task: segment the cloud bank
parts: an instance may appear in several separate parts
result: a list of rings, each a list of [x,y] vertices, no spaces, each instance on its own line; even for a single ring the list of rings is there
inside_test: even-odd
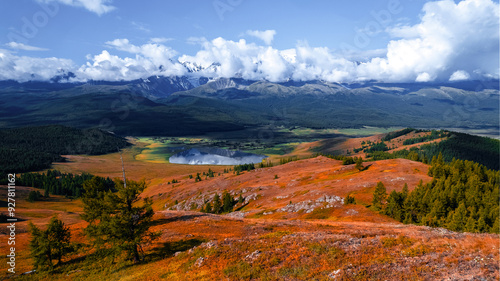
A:
[[[78,81],[92,80],[131,80],[156,75],[182,75],[186,74],[213,77],[238,77],[254,80],[264,79],[274,82],[285,81],[290,79],[303,81],[316,79],[334,82],[344,82],[370,80],[393,82],[457,81],[470,79],[499,78],[499,5],[491,0],[464,0],[458,3],[449,0],[425,3],[419,24],[393,27],[386,30],[392,37],[385,50],[369,50],[365,52],[366,57],[351,55],[325,47],[311,47],[305,42],[299,42],[294,48],[279,50],[270,46],[276,34],[274,30],[259,31],[250,29],[246,34],[261,39],[266,45],[250,43],[243,39],[236,41],[225,39],[220,37],[210,40],[203,38],[189,38],[189,43],[200,45],[200,49],[195,55],[183,55],[165,45],[169,41],[163,38],[151,38],[147,44],[135,45],[125,38],[105,42],[106,49],[99,54],[87,57],[87,63],[81,66],[76,66],[69,60],[54,58],[40,58],[22,57],[5,50],[0,50],[0,79],[32,80],[37,79],[46,80],[62,69],[74,72]],[[106,13],[113,6],[106,6],[111,1],[99,0],[42,0],[47,1],[57,1],[70,5],[81,5],[98,14]]]
[[[24,56],[18,56],[7,50],[0,49],[0,80],[9,80],[9,79],[21,81],[40,80],[42,81],[49,80],[55,76],[59,75],[69,69],[76,69],[72,60],[50,57],[52,58],[36,58]]]

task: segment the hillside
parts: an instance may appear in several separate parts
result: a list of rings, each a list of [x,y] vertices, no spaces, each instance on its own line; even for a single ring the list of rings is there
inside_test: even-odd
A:
[[[272,155],[271,160],[276,166],[254,169],[249,171],[233,166],[180,165],[146,159],[160,159],[167,149],[154,150],[155,146],[171,144],[164,139],[126,139],[134,145],[123,148],[123,159],[128,179],[139,180],[144,177],[148,185],[141,197],[151,197],[154,213],[151,229],[160,235],[153,243],[142,245],[144,260],[137,265],[123,259],[113,260],[96,254],[83,234],[86,224],[80,216],[84,212],[82,200],[55,195],[32,202],[26,200],[32,187],[16,186],[16,195],[16,280],[175,280],[430,280],[474,280],[478,278],[497,281],[500,272],[498,264],[500,241],[498,234],[455,232],[442,228],[404,224],[375,210],[372,201],[378,182],[384,183],[387,194],[401,194],[406,183],[414,199],[427,197],[412,191],[435,187],[444,190],[444,181],[452,187],[466,187],[466,198],[470,198],[470,187],[495,185],[494,172],[489,171],[478,179],[470,171],[485,172],[478,164],[463,164],[464,173],[448,181],[439,170],[421,162],[398,158],[363,162],[363,169],[358,169],[355,164],[343,165],[343,161],[314,155],[319,152],[348,154],[367,158],[383,140],[387,148],[384,153],[398,153],[411,146],[419,151],[429,145],[440,145],[451,140],[461,140],[464,136],[453,132],[404,129],[399,131],[358,138],[335,135],[332,139],[289,145],[296,149],[285,155]],[[18,275],[31,270],[33,259],[30,255],[28,225],[30,221],[43,229],[54,214],[68,225],[72,234],[71,241],[77,245],[76,252],[69,254],[53,273]],[[53,168],[69,173],[79,174],[85,172],[110,178],[122,176],[120,153],[101,155],[63,155],[68,161],[53,164]],[[493,232],[498,222],[494,225],[498,205],[491,197],[498,193],[488,192],[466,203],[487,206],[487,231]],[[209,202],[214,206],[216,193],[223,200],[228,193],[233,209],[219,214],[207,213]],[[498,141],[489,141],[467,135],[464,142],[453,142],[467,146],[484,142],[478,149],[484,146],[483,154],[488,154]],[[184,142],[212,144],[221,140],[185,137]],[[0,278],[7,277],[7,263],[0,267],[3,273]],[[0,186],[0,193],[5,199],[8,187]],[[354,204],[344,204],[347,196],[354,197]],[[9,234],[4,226],[0,236],[6,238]],[[183,143],[173,139],[171,145],[177,146]],[[7,252],[8,245],[3,243],[0,250]],[[450,193],[445,198],[461,197]]]
[[[161,184],[150,186],[144,195],[154,198],[155,204],[162,204],[169,209],[180,210],[199,209],[207,201],[211,200],[217,192],[220,196],[225,189],[237,199],[240,194],[245,198],[244,204],[236,205],[234,209],[242,209],[232,215],[240,217],[292,218],[305,217],[314,217],[313,209],[320,213],[324,217],[329,217],[331,213],[334,218],[345,219],[346,212],[350,220],[365,220],[367,212],[362,208],[357,208],[353,211],[343,205],[343,199],[348,194],[354,196],[360,203],[367,204],[371,201],[371,195],[378,181],[382,181],[386,185],[388,192],[394,190],[401,191],[405,182],[413,189],[421,179],[426,182],[431,181],[427,174],[427,165],[403,159],[395,159],[366,163],[367,169],[361,172],[355,169],[353,165],[343,166],[341,161],[334,160],[324,157],[296,161],[270,168],[258,169],[239,175],[231,173],[218,176],[197,182],[186,175],[173,178],[164,178]],[[176,179],[180,182],[173,185],[164,183]],[[379,216],[374,216],[378,219],[384,219]],[[357,216],[359,210],[362,214]]]
[[[435,156],[442,154],[446,162],[450,162],[454,159],[459,159],[473,161],[485,165],[488,169],[498,170],[500,166],[498,159],[500,158],[500,140],[445,130],[420,130],[409,128],[405,129],[396,131],[390,133],[378,134],[365,137],[350,138],[341,136],[312,142],[301,143],[289,154],[294,155],[311,155],[315,153],[319,153],[325,155],[342,155],[352,157],[361,157],[365,159],[412,158],[417,161],[421,161],[427,163]]]
[[[21,276],[15,280],[131,280],[218,280],[222,278],[230,280],[363,280],[370,279],[399,280],[408,278],[412,280],[449,279],[472,280],[477,277],[492,281],[500,275],[498,265],[500,240],[498,235],[486,234],[456,233],[444,229],[402,224],[364,207],[371,202],[371,195],[377,182],[382,181],[388,189],[400,191],[405,181],[412,190],[421,179],[425,183],[432,180],[427,174],[428,165],[404,159],[392,159],[364,163],[368,168],[362,171],[355,170],[353,165],[343,165],[339,161],[320,156],[273,167],[257,169],[239,174],[225,173],[196,182],[180,170],[167,177],[150,179],[150,185],[143,195],[153,197],[155,212],[153,230],[160,232],[160,237],[155,243],[145,246],[146,257],[143,263],[133,266],[128,262],[111,263],[96,257],[84,247],[72,255],[51,276],[45,273]],[[71,227],[74,242],[85,242],[80,232],[85,225],[79,217],[83,210],[80,200],[71,200],[58,196],[32,203],[25,201],[27,194],[32,188],[19,186],[16,193],[18,201],[17,218],[24,220],[16,224],[17,234],[18,273],[32,270],[27,244],[29,237],[26,231],[27,219],[42,227],[54,213]],[[209,214],[184,209],[191,209],[190,203],[212,197],[216,191],[220,194],[224,189],[229,191],[237,198],[241,193],[247,202],[240,210],[224,215]],[[344,205],[342,201],[348,193],[356,198],[357,205]],[[0,267],[6,273],[6,263]],[[0,192],[5,193],[7,188],[1,187]],[[0,247],[5,252],[5,242]],[[159,164],[148,163],[151,167]]]
[[[9,129],[0,129],[0,159],[2,159],[0,166],[0,174],[34,171],[49,168],[52,162],[64,162],[65,158],[60,155],[64,154],[69,155],[83,154],[90,155],[99,155],[117,151],[130,145],[124,138],[115,135],[98,129],[79,129],[57,125],[51,125],[47,126],[32,126]],[[2,176],[1,182],[6,181],[6,176]]]

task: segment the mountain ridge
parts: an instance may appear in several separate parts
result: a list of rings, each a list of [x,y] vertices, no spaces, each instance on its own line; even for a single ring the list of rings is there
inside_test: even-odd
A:
[[[393,126],[425,128],[492,128],[498,131],[499,97],[498,83],[483,81],[438,84],[434,83],[380,83],[373,81],[361,83],[332,83],[318,80],[308,81],[288,81],[281,83],[247,80],[240,78],[225,78],[213,79],[199,76],[196,88],[191,76],[173,77],[152,76],[146,79],[119,82],[91,81],[87,83],[57,83],[0,81],[0,126],[13,127],[29,124],[58,124],[83,127],[99,127],[102,120],[110,120],[117,128],[115,133],[136,135],[153,134],[151,130],[142,128],[169,127],[160,135],[181,135],[185,133],[205,132],[217,129],[218,123],[233,129],[251,126],[282,126],[287,127],[300,126],[314,128],[340,128],[368,126],[388,127]],[[73,109],[68,108],[72,103]]]

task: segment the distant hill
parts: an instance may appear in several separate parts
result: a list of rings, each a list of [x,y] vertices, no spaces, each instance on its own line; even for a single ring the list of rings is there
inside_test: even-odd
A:
[[[400,131],[358,138],[346,138],[340,137],[322,140],[310,143],[301,144],[298,149],[308,147],[311,152],[331,155],[360,156],[364,158],[382,159],[399,158],[414,158],[429,164],[433,156],[437,157],[441,153],[445,162],[450,162],[454,159],[467,160],[476,162],[485,166],[490,169],[496,170],[500,170],[500,140],[451,131],[439,130],[419,130],[408,128]]]
[[[151,77],[147,79],[117,82],[93,81],[87,83],[71,84],[38,82],[20,83],[9,81],[0,82],[0,126],[13,127],[31,125],[58,124],[83,128],[96,127],[111,123],[106,129],[121,135],[160,135],[164,136],[197,135],[209,132],[239,130],[251,126],[300,126],[312,128],[342,128],[368,126],[388,127],[394,126],[426,128],[461,127],[499,130],[499,96],[498,81],[481,82],[477,81],[454,83],[411,83],[393,84],[372,82],[345,84],[320,81],[290,81],[282,83],[273,83],[266,81],[253,81],[236,78],[222,78],[218,79],[178,77]]]
[[[2,159],[0,166],[0,174],[33,171],[49,168],[52,162],[62,162],[66,160],[60,155],[73,155],[77,154],[98,155],[112,152],[116,152],[120,149],[130,145],[125,139],[98,129],[78,129],[56,125],[50,126],[26,127],[11,129],[4,129],[0,130],[0,159]]]

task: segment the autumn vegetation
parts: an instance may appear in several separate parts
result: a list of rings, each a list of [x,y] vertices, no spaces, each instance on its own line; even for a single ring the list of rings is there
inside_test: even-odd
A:
[[[72,173],[68,162],[66,173],[54,170],[18,175],[19,218],[17,239],[18,265],[16,280],[446,280],[499,279],[499,172],[475,161],[448,158],[452,155],[433,144],[432,149],[424,145],[450,137],[450,132],[418,132],[412,128],[360,141],[348,148],[363,145],[367,150],[358,154],[334,154],[315,151],[313,147],[307,156],[301,159],[293,154],[267,160],[261,164],[217,167],[187,167],[159,176],[166,166],[161,164],[139,164],[130,156],[124,166],[139,167],[150,172],[145,180],[138,180],[132,170],[133,180],[110,179],[102,170],[90,170],[86,173]],[[411,149],[401,149],[405,140],[428,137],[422,145]],[[89,156],[103,164],[106,158]],[[20,275],[35,269],[35,273]]]

